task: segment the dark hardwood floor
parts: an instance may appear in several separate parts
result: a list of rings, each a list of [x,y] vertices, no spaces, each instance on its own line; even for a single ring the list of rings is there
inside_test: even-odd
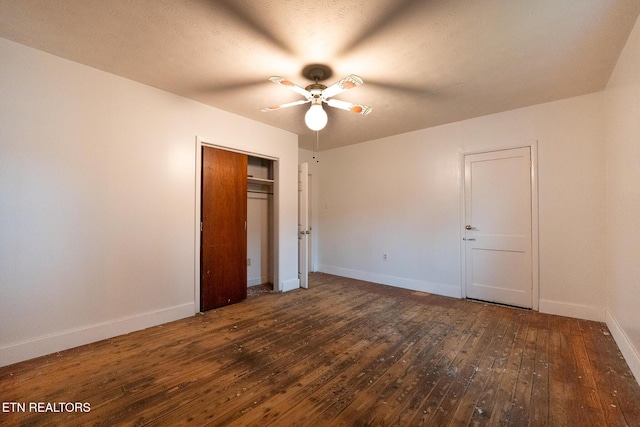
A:
[[[505,425],[520,426],[640,426],[640,389],[604,324],[415,292],[318,273],[311,275],[310,289],[286,293],[250,292],[248,300],[190,318],[20,363],[0,368],[0,403],[14,412],[0,412],[0,425],[145,425],[322,426],[326,425],[429,426]],[[58,402],[86,403],[90,412],[64,412],[74,407]],[[63,412],[30,412],[31,403],[43,402],[39,409]],[[10,401],[25,404],[25,411],[7,406]]]

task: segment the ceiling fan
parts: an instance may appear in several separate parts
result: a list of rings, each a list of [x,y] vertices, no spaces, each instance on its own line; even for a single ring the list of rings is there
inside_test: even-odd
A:
[[[303,88],[282,77],[276,76],[270,77],[269,80],[301,95],[306,99],[268,107],[262,109],[263,112],[275,111],[279,109],[303,104],[311,102],[311,106],[305,115],[305,122],[310,129],[318,131],[324,128],[327,123],[327,115],[322,106],[323,101],[329,106],[364,115],[369,114],[373,108],[341,100],[329,99],[344,91],[363,84],[363,80],[359,76],[352,74],[333,84],[328,87],[318,82],[330,77],[332,73],[330,68],[324,65],[318,64],[314,64],[306,67],[303,71],[304,76],[315,82]]]

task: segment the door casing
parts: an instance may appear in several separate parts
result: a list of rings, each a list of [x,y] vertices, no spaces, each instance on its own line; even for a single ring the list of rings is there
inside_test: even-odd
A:
[[[459,176],[460,200],[461,211],[460,218],[459,236],[461,260],[460,278],[461,282],[461,298],[466,298],[467,292],[466,285],[466,256],[465,243],[463,240],[465,228],[465,184],[464,180],[465,174],[465,156],[472,154],[479,154],[518,148],[529,148],[531,156],[531,171],[530,175],[531,191],[531,220],[532,228],[531,233],[532,275],[532,310],[538,311],[540,295],[539,288],[539,262],[538,197],[538,141],[530,141],[530,142],[491,146],[477,149],[460,151],[460,172]]]

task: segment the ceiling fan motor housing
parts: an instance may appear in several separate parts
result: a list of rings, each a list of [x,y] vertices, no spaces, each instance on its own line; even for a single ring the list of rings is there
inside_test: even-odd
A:
[[[304,88],[316,97],[320,96],[322,91],[328,87],[324,85],[319,83],[315,83],[307,86]]]

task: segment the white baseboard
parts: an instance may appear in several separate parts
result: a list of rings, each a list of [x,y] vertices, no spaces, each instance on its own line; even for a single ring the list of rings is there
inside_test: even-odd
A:
[[[640,358],[639,349],[636,349],[628,338],[621,326],[608,310],[606,312],[606,323],[613,337],[637,382],[640,384]]]
[[[319,271],[324,273],[382,284],[395,287],[457,298],[461,298],[461,290],[459,286],[455,286],[406,278],[392,276],[338,267],[323,265],[319,265]]]
[[[62,332],[41,337],[31,340],[0,347],[0,367],[37,357],[57,352],[139,330],[188,317],[193,316],[195,312],[195,303],[189,303],[156,311],[144,313]]]
[[[539,302],[539,312],[544,313],[582,319],[603,322],[605,321],[605,308],[601,307],[576,304],[541,299]]]
[[[300,288],[300,282],[298,278],[293,279],[287,280],[282,282],[282,286],[280,290],[281,292],[285,292],[296,289]]]

